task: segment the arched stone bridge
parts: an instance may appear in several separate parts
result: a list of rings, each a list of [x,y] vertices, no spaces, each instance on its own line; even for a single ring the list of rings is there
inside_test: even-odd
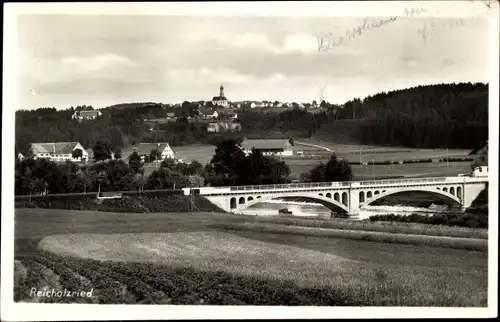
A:
[[[299,197],[323,204],[335,212],[347,213],[354,216],[364,207],[379,199],[396,193],[414,191],[425,192],[436,196],[449,205],[458,206],[463,210],[470,206],[475,199],[488,183],[488,177],[475,177],[459,176],[453,177],[406,179],[362,181],[317,183],[305,183],[274,185],[240,186],[226,187],[208,187],[198,188],[200,195],[204,196],[217,206],[229,212],[236,212],[258,203],[281,198]]]

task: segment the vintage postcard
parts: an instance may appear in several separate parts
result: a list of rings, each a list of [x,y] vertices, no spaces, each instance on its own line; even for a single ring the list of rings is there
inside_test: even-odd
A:
[[[2,135],[2,229],[1,314],[4,321],[256,318],[497,317],[498,272],[498,140],[499,2],[489,1],[238,2],[5,4],[4,9],[4,53]]]

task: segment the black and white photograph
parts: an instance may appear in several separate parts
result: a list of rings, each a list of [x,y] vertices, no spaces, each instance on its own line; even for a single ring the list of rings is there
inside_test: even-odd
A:
[[[498,296],[498,140],[499,2],[481,1],[240,2],[5,4],[4,9],[4,52],[2,128],[2,321],[102,319],[313,318],[368,317],[496,317]]]

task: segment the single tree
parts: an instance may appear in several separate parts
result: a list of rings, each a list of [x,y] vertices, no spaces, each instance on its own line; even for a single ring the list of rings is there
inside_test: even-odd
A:
[[[111,158],[111,151],[107,143],[108,142],[106,142],[102,140],[98,140],[94,145],[93,147],[94,159],[97,161],[101,161],[106,160]]]
[[[72,158],[75,159],[79,159],[83,157],[83,151],[80,149],[74,149],[72,152]]]
[[[128,161],[129,166],[136,172],[134,173],[139,173],[142,166],[141,158],[137,152],[136,151],[132,151],[134,152],[129,156]]]
[[[154,161],[161,160],[161,153],[158,149],[154,149],[150,151],[149,159],[151,162]]]

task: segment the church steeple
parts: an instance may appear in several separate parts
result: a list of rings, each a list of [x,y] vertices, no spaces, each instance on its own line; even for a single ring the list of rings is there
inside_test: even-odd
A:
[[[224,97],[224,87],[222,84],[220,87],[220,96],[221,98]]]

